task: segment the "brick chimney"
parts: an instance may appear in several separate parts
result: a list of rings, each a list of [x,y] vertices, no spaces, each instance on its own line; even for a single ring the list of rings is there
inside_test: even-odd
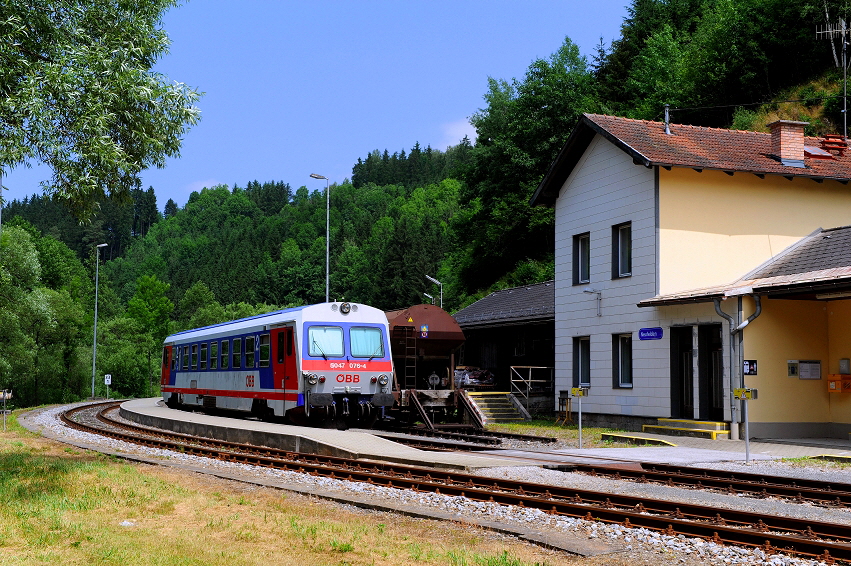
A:
[[[804,127],[810,123],[806,122],[784,120],[779,120],[768,124],[771,132],[771,153],[778,158],[783,165],[787,166],[805,168],[804,157]]]

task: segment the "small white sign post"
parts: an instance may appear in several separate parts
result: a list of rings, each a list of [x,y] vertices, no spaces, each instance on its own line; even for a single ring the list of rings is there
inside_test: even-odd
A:
[[[109,400],[109,387],[111,384],[111,374],[105,374],[104,376],[104,380],[106,387],[106,391],[107,391],[106,395],[106,399]]]
[[[579,445],[579,449],[582,449],[583,445],[582,434],[582,398],[589,395],[589,387],[575,387],[570,389],[572,397],[578,398],[578,427]]]
[[[7,411],[7,400],[12,398],[12,390],[4,390],[0,393],[0,397],[2,397],[3,405],[3,429],[5,433],[7,424],[7,415],[10,411]]]

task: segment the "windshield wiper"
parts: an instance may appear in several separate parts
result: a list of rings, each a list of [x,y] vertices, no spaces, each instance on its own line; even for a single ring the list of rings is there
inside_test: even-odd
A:
[[[314,340],[313,343],[319,350],[324,358],[327,362],[328,358],[327,356],[324,352],[318,342]]]
[[[383,343],[382,345],[380,342],[376,349],[373,353],[369,358],[368,361],[372,361],[373,358],[377,356],[380,350],[382,350]]]

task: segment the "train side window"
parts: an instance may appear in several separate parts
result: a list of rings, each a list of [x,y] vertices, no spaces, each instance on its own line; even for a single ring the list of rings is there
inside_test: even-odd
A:
[[[173,371],[178,368],[178,362],[180,347],[172,347],[172,352],[171,365],[170,369]]]
[[[207,370],[207,365],[208,357],[207,359],[208,351],[208,347],[207,343],[202,343],[200,347],[200,370]]]
[[[285,330],[281,330],[277,335],[277,363],[281,364],[284,363],[285,352],[286,332]],[[290,355],[289,351],[286,355]]]
[[[215,341],[210,343],[210,369],[213,370],[217,369],[218,363],[218,343],[219,342]]]
[[[228,369],[229,355],[229,347],[230,343],[227,339],[221,342],[221,354],[220,352],[221,360],[221,369]]]
[[[241,352],[242,338],[238,338],[233,340],[232,359],[232,366],[235,370],[242,367]]]
[[[188,370],[189,364],[189,358],[188,349],[189,349],[188,345],[184,345],[182,348],[182,367],[183,371]]]
[[[198,366],[198,345],[194,343],[191,347],[191,369],[196,370]]]
[[[271,352],[270,341],[270,334],[262,334],[259,338],[259,367],[270,367],[270,357]]]
[[[246,368],[255,368],[255,357],[256,339],[253,335],[245,338],[245,354]]]

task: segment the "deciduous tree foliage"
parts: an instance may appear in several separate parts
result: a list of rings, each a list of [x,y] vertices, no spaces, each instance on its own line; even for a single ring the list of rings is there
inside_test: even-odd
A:
[[[87,219],[106,194],[126,200],[130,190],[138,186],[138,173],[149,166],[164,167],[166,158],[178,155],[181,139],[187,128],[198,121],[199,111],[194,105],[199,93],[180,83],[172,83],[151,68],[167,50],[169,43],[166,33],[159,27],[164,11],[176,4],[176,0],[138,0],[131,2],[119,0],[5,0],[0,11],[0,167],[5,170],[22,164],[43,163],[52,167],[53,177],[43,188],[66,201],[79,216]]]
[[[476,144],[472,150],[472,164],[464,177],[468,187],[462,194],[462,203],[472,208],[472,217],[461,229],[469,242],[462,280],[469,289],[485,288],[526,259],[542,259],[551,254],[553,221],[551,209],[529,207],[528,201],[547,168],[563,145],[581,113],[596,109],[595,82],[585,59],[573,41],[567,40],[549,59],[538,59],[530,65],[522,82],[489,79],[489,90],[485,97],[487,107],[474,114],[471,120],[477,131]]]

